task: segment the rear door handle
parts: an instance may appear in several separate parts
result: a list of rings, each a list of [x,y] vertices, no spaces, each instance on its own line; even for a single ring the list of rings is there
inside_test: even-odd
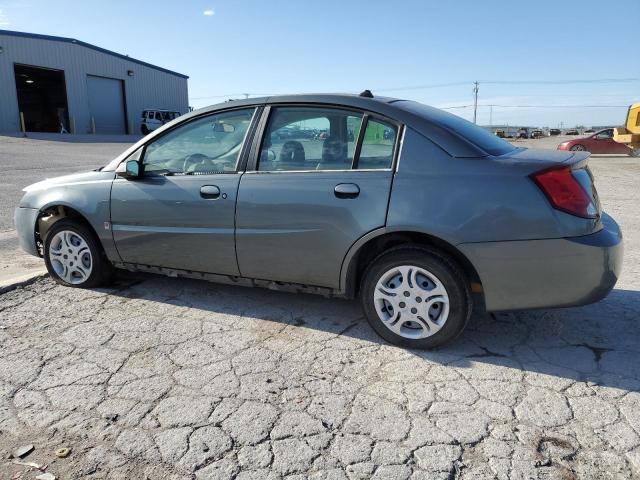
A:
[[[214,185],[205,185],[200,188],[200,194],[202,198],[209,199],[216,199],[220,197],[220,192],[221,194],[219,187],[218,187]]]
[[[342,183],[337,185],[336,185],[334,189],[334,193],[337,198],[345,199],[354,198],[358,197],[360,190],[358,184],[348,183]]]

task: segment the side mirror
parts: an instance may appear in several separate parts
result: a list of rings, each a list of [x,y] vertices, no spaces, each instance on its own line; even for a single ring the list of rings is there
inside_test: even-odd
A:
[[[116,173],[120,176],[129,179],[139,178],[140,174],[140,163],[136,160],[128,160],[121,163],[116,170]]]

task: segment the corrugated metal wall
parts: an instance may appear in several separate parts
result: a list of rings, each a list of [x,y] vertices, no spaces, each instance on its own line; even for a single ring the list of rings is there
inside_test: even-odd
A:
[[[123,80],[125,88],[126,111],[129,133],[140,133],[140,112],[146,108],[168,109],[186,113],[188,109],[188,97],[187,80],[188,79],[91,49],[81,45],[50,40],[13,36],[0,33],[0,132],[15,132],[20,130],[18,105],[14,73],[14,63],[64,70],[66,84],[69,114],[75,123],[76,133],[90,133],[91,123],[87,86],[87,74]],[[127,70],[133,70],[134,76],[128,76]]]

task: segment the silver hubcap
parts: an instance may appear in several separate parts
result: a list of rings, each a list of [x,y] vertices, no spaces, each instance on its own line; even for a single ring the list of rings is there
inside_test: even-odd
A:
[[[419,339],[432,336],[444,326],[449,314],[449,299],[447,291],[441,281],[429,271],[415,266],[406,265],[392,268],[383,274],[375,286],[374,301],[377,314],[385,326],[396,334],[409,339]]]
[[[73,231],[64,230],[57,233],[52,239],[49,245],[49,259],[52,266],[57,275],[66,282],[72,284],[78,284],[87,280],[91,274],[92,268],[92,256],[88,245],[82,237]]]
[[[581,145],[576,145],[572,147],[571,150],[576,151],[584,151],[585,149],[585,147]]]

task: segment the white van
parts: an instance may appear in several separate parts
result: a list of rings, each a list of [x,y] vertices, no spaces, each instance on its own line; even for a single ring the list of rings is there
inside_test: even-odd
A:
[[[163,110],[159,109],[146,109],[142,111],[141,122],[141,133],[145,135],[176,118],[182,114],[176,111]]]

